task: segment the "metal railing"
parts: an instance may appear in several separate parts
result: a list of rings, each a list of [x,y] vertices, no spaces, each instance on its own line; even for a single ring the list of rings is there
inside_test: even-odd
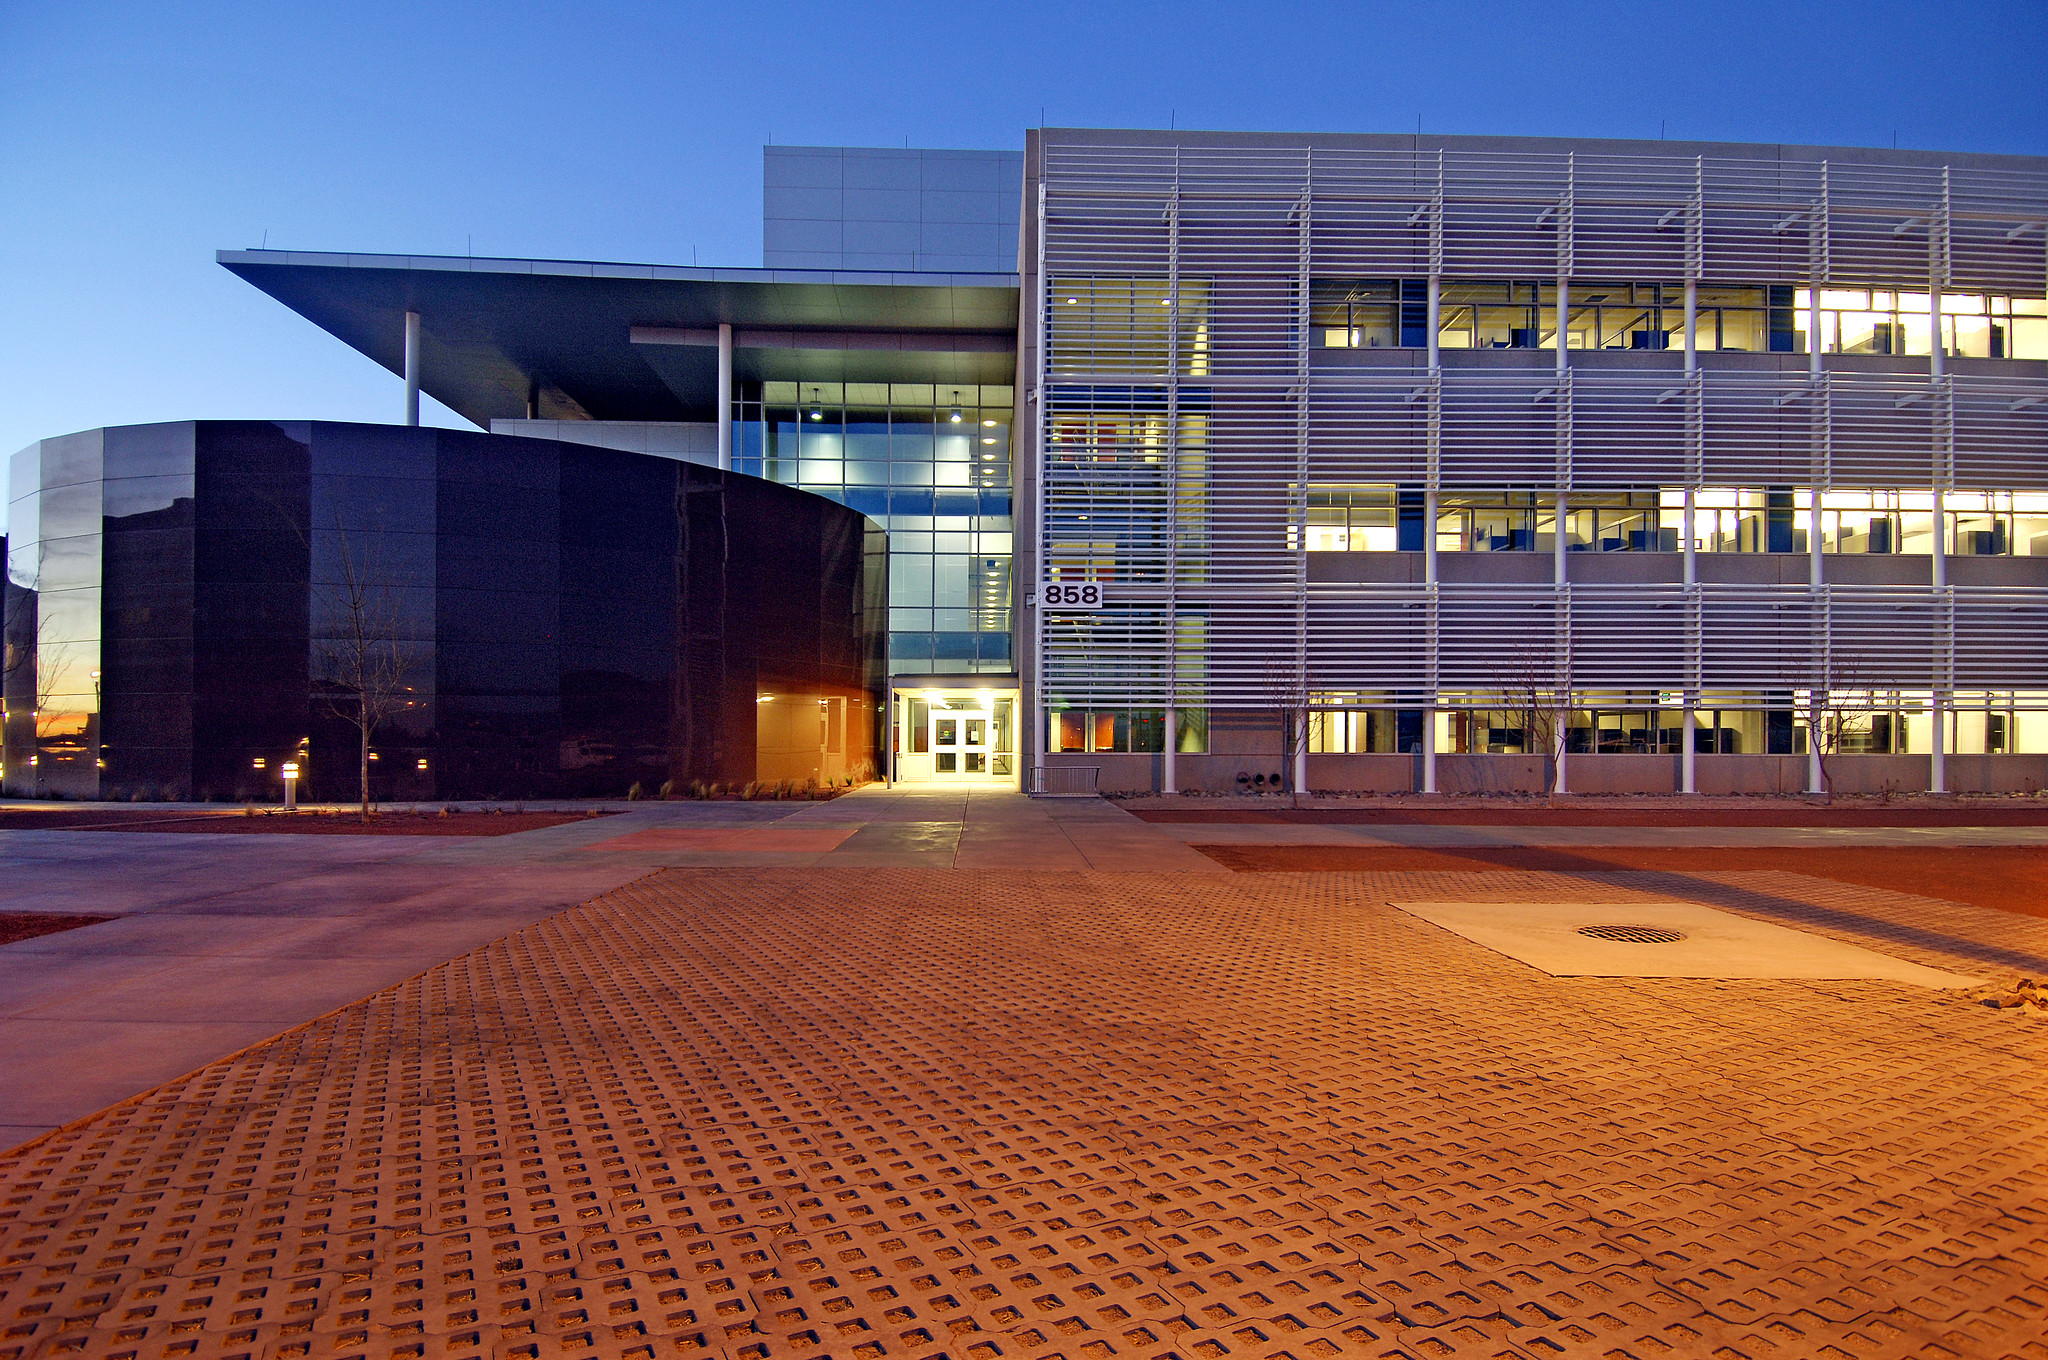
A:
[[[1100,766],[1038,765],[1033,768],[1031,797],[1097,797],[1099,792],[1097,786]]]

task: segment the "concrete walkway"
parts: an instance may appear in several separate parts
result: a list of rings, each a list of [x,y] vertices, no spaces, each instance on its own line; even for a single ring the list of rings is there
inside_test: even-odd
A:
[[[1031,800],[1013,792],[922,786],[919,791],[868,789],[825,803],[654,803],[630,805],[621,813],[503,837],[438,837],[0,830],[0,911],[115,915],[114,921],[0,946],[0,1148],[7,1148],[290,1028],[664,866],[1093,869],[1138,867],[1215,874],[1226,871],[1179,840],[1101,800]]]

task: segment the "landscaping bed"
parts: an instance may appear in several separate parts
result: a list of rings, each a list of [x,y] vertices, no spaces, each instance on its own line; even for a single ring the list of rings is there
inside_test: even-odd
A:
[[[2048,917],[2048,846],[1895,847],[1889,846],[1802,847],[1703,847],[1495,846],[1479,847],[1195,845],[1195,849],[1231,869],[1242,872],[1531,870],[1562,873],[1649,870],[1681,873],[1775,870],[2030,915]]]
[[[163,809],[96,807],[72,809],[0,809],[0,830],[36,829],[182,833],[449,836],[498,836],[539,829],[611,813],[571,811],[505,811],[420,809],[386,809],[373,814],[366,824],[357,811],[302,810],[291,814],[277,808],[240,809],[198,812],[171,812]]]
[[[41,936],[114,920],[112,916],[74,914],[0,911],[0,946]]]

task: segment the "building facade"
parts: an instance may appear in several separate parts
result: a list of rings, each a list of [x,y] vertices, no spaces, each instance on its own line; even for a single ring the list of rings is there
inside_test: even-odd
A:
[[[221,263],[485,428],[705,463],[837,500],[887,528],[891,548],[886,756],[898,777],[1026,781],[1074,765],[1112,789],[1581,790],[2016,789],[2048,785],[2048,164],[2031,158],[1729,144],[1039,129],[1016,154],[773,147],[764,155],[764,269],[222,252]]]
[[[1019,389],[1027,394],[1018,494],[1036,523],[1019,571],[1041,594],[1020,641],[1044,761],[1096,766],[1119,787],[1485,790],[1558,784],[1577,790],[2035,788],[2048,781],[2048,166],[2018,158],[1722,145],[1046,131],[1029,139]]]
[[[13,797],[276,800],[289,761],[307,798],[350,800],[360,788],[357,706],[366,691],[381,714],[371,738],[372,788],[378,798],[612,796],[669,783],[830,782],[873,775],[883,674],[885,544],[879,526],[836,503],[749,477],[646,454],[454,430],[305,422],[200,422],[102,429],[42,441],[12,458],[6,594],[5,791]]]

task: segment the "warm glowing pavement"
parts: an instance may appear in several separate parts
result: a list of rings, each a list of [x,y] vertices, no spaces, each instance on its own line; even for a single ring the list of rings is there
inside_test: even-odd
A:
[[[1605,1357],[2034,1356],[2048,1327],[2048,1025],[1899,983],[1553,979],[1381,905],[1390,898],[1606,897],[1687,896],[1970,974],[2048,971],[2048,922],[1774,874],[1658,875],[1109,873],[751,867],[670,871],[548,919],[46,1139],[0,1169],[0,1356],[456,1356],[1013,1357],[1601,1356]]]

